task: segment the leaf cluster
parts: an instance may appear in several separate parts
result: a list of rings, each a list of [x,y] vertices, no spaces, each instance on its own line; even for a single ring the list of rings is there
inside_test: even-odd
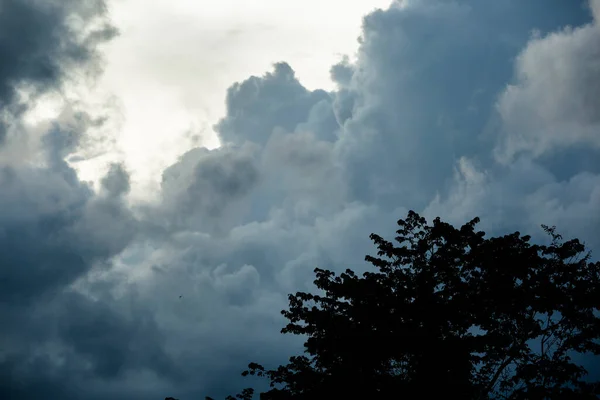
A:
[[[597,399],[600,393],[596,384],[586,381],[587,370],[575,360],[578,354],[600,355],[600,264],[591,262],[584,245],[577,239],[565,241],[552,227],[542,226],[550,240],[548,245],[531,244],[531,238],[518,232],[498,237],[486,238],[484,232],[476,230],[477,218],[457,228],[436,218],[431,224],[412,210],[400,221],[394,243],[374,234],[370,236],[377,248],[377,255],[365,257],[376,269],[359,276],[349,269],[338,275],[331,271],[315,268],[317,293],[299,292],[289,296],[289,309],[281,312],[289,321],[281,333],[306,336],[304,355],[290,357],[289,363],[270,371],[253,362],[242,375],[255,375],[269,379],[271,389],[260,395],[261,400],[299,400],[352,397],[369,399],[410,398],[438,396],[474,399]],[[247,389],[233,399],[250,400],[255,392]]]

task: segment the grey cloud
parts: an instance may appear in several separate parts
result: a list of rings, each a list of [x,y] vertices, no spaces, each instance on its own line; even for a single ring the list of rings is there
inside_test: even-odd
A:
[[[130,186],[129,176],[127,172],[122,164],[112,164],[106,176],[102,179],[101,183],[103,188],[112,196],[121,196],[129,192]]]
[[[540,224],[555,225],[565,237],[579,237],[594,251],[600,250],[600,241],[597,234],[600,185],[600,175],[587,172],[581,172],[566,180],[559,179],[543,166],[525,157],[521,157],[509,166],[498,166],[486,169],[477,166],[464,158],[456,170],[452,188],[447,196],[435,198],[424,211],[427,216],[432,217],[439,215],[446,216],[449,221],[459,223],[475,216],[482,217],[482,228],[491,234],[517,230],[526,231],[537,240],[546,240],[545,234],[540,228]]]
[[[600,145],[600,137],[598,133],[600,126],[600,28],[598,21],[600,11],[594,14],[595,20],[585,25],[556,32],[532,39],[517,59],[515,82],[507,87],[498,102],[498,108],[503,120],[505,132],[497,156],[507,163],[516,154],[527,152],[536,157],[549,153],[559,153],[565,149],[574,145],[592,146],[597,149]],[[569,157],[570,162],[578,162],[575,158]],[[598,2],[594,0],[593,5],[598,9]]]
[[[0,232],[0,260],[2,281],[5,288],[0,294],[4,300],[19,303],[65,286],[90,269],[94,262],[110,257],[124,248],[132,238],[134,230],[133,217],[120,206],[107,201],[97,201],[91,198],[91,190],[84,184],[75,185],[56,171],[5,170],[0,185],[3,194],[1,202],[4,211],[0,217],[2,228]]]
[[[330,76],[333,82],[337,83],[341,87],[349,86],[352,80],[352,77],[354,73],[354,69],[350,61],[348,56],[344,56],[340,62],[334,65],[330,69]]]
[[[107,23],[106,16],[106,6],[103,0],[1,0],[0,5],[0,110],[18,115],[28,106],[19,102],[17,89],[26,88],[33,96],[49,89],[58,89],[62,84],[64,79],[72,69],[83,66],[94,67],[99,60],[95,48],[97,44],[110,39],[116,34],[116,30]],[[5,136],[7,120],[0,123],[0,140]],[[89,73],[98,71],[93,69],[88,69]]]
[[[311,113],[301,103],[296,111],[270,115],[275,98],[282,103],[287,86],[270,95],[268,102],[259,95],[278,72],[238,84],[229,92],[228,114],[217,127],[223,140],[240,144],[249,141],[260,145],[256,153],[262,181],[244,199],[247,213],[218,237],[207,233],[201,224],[190,224],[168,243],[157,244],[162,274],[154,281],[157,287],[177,288],[192,305],[193,313],[170,306],[159,312],[159,319],[181,313],[170,337],[187,338],[184,320],[196,318],[202,326],[215,326],[215,330],[197,328],[214,349],[198,349],[198,354],[220,355],[227,367],[238,357],[247,362],[254,347],[265,349],[265,357],[273,363],[286,358],[271,353],[286,346],[275,343],[278,319],[268,319],[266,309],[279,310],[283,294],[297,290],[311,290],[312,270],[316,265],[336,269],[349,267],[359,271],[365,268],[361,258],[372,250],[366,238],[371,231],[392,235],[395,219],[411,207],[461,223],[477,215],[484,217],[485,228],[496,234],[509,229],[537,230],[539,223],[553,223],[559,214],[544,216],[532,212],[540,194],[557,184],[556,190],[574,190],[577,186],[563,186],[546,167],[526,158],[508,167],[495,164],[492,152],[498,132],[490,131],[490,122],[496,118],[495,102],[513,73],[513,61],[530,37],[531,28],[549,32],[569,23],[587,22],[584,8],[578,14],[562,4],[563,17],[549,14],[541,2],[525,6],[526,17],[511,19],[520,5],[513,1],[489,10],[478,2],[416,3],[413,9],[394,9],[372,13],[367,19],[357,64],[344,61],[330,71],[339,88],[332,95],[331,111],[337,120],[330,138],[305,127]],[[220,349],[239,341],[238,330],[245,332],[244,339],[251,343],[237,354]],[[266,318],[261,328],[240,318],[241,312]],[[224,271],[236,285],[225,285],[217,278]],[[569,232],[587,233],[570,224]],[[564,198],[559,202],[576,204],[572,199]],[[582,193],[580,202],[591,197]],[[192,357],[185,362],[195,364]]]
[[[256,268],[245,263],[239,270],[229,272],[226,265],[221,265],[213,271],[214,276],[212,286],[218,291],[224,294],[227,298],[227,303],[236,306],[242,306],[251,302],[260,283],[260,276]]]
[[[227,116],[220,121],[215,127],[222,141],[228,143],[242,143],[247,140],[261,145],[266,142],[275,128],[279,128],[292,133],[299,124],[313,122],[307,120],[309,113],[313,113],[312,119],[327,119],[328,115],[321,104],[332,101],[329,96],[324,90],[309,91],[300,84],[290,66],[285,63],[275,63],[273,73],[268,73],[263,77],[252,77],[241,83],[237,83],[228,89],[226,102],[227,108]],[[332,138],[332,131],[322,133]],[[321,108],[312,111],[315,106]]]
[[[182,156],[179,162],[166,169],[163,174],[162,185],[163,203],[171,221],[179,226],[187,226],[195,224],[203,225],[208,229],[219,229],[219,226],[228,226],[238,222],[238,218],[243,216],[245,210],[240,210],[241,216],[236,213],[236,207],[256,186],[260,179],[260,173],[256,164],[255,146],[246,144],[237,148],[224,147],[213,150],[198,148],[191,150]]]
[[[2,225],[0,245],[3,249],[0,253],[2,281],[7,285],[0,295],[7,300],[14,301],[43,293],[47,289],[67,283],[87,269],[87,264],[69,244],[69,239],[60,240],[65,229],[81,216],[82,207],[90,196],[88,187],[73,187],[70,177],[41,170],[16,170],[5,166],[0,184],[3,194],[1,198],[3,212],[0,218]]]
[[[340,157],[346,165],[354,196],[362,200],[390,207],[399,202],[417,209],[425,206],[438,189],[449,181],[454,163],[462,156],[475,157],[484,162],[492,162],[489,151],[493,144],[494,132],[487,132],[495,113],[494,100],[512,74],[512,58],[517,55],[533,28],[544,31],[582,20],[573,10],[573,3],[568,7],[563,3],[551,12],[542,2],[472,2],[418,2],[392,6],[389,10],[374,12],[365,18],[359,58],[349,83],[343,84],[336,101],[339,118],[344,121],[344,130],[336,147]],[[345,63],[333,70],[334,77],[343,76],[342,80],[348,81],[349,67]],[[564,19],[559,22],[556,12],[559,7],[565,11]]]
[[[469,172],[456,175],[450,194],[441,202],[438,198],[429,206],[444,216],[449,213],[461,216],[468,212],[479,215],[493,224],[496,231],[519,226],[535,231],[540,224],[556,224],[566,235],[583,236],[592,248],[599,248],[595,220],[600,167],[598,156],[594,92],[600,81],[596,61],[598,27],[595,21],[588,20],[586,24],[532,37],[516,60],[515,78],[499,95],[497,105],[501,119],[496,145],[491,152],[500,162],[486,165],[476,165],[465,159],[464,164]],[[600,3],[594,0],[590,4],[592,10],[598,10]]]
[[[115,254],[119,253],[132,241],[137,223],[120,198],[97,196],[89,185],[78,180],[75,172],[61,159],[78,135],[68,131],[62,132],[57,125],[44,138],[46,149],[45,165],[22,164],[15,166],[4,166],[0,175],[0,304],[0,318],[3,322],[1,338],[3,352],[0,356],[1,381],[0,398],[38,398],[42,395],[80,398],[73,387],[64,384],[73,377],[90,378],[85,374],[88,357],[102,371],[102,366],[117,365],[118,359],[101,358],[111,356],[110,349],[123,341],[123,332],[131,330],[134,325],[123,325],[122,331],[115,331],[115,325],[123,324],[120,318],[110,323],[111,314],[103,303],[92,303],[88,298],[68,294],[70,288],[91,271],[101,271]],[[91,324],[97,320],[98,325],[89,329],[97,329],[100,335],[103,321],[113,326],[103,334],[116,336],[100,339],[96,348],[81,336],[79,343],[71,337],[73,323]],[[146,333],[133,330],[130,342],[133,338]],[[56,326],[59,312],[63,328]],[[139,352],[128,358],[143,358]],[[121,354],[124,347],[117,347],[113,350]]]
[[[338,119],[332,109],[331,104],[332,100],[328,97],[319,101],[311,108],[307,117],[307,121],[299,124],[295,127],[295,132],[311,132],[323,141],[334,141],[337,137],[340,125],[339,124]]]
[[[286,213],[293,215],[300,220],[309,221],[317,217],[340,211],[347,201],[347,188],[342,178],[342,172],[335,162],[333,150],[334,146],[331,142],[319,139],[315,134],[310,131],[288,134],[276,130],[266,145],[262,157],[265,178],[261,189],[268,193],[265,199],[260,201],[262,205],[271,210],[275,207],[284,207]]]
[[[306,220],[314,220],[317,216],[340,210],[346,200],[346,187],[341,178],[341,173],[333,158],[333,145],[329,140],[320,139],[314,130],[299,130],[288,132],[280,128],[276,128],[262,148],[249,141],[239,145],[227,145],[215,150],[200,148],[194,149],[183,155],[178,162],[164,171],[162,185],[162,203],[160,212],[170,229],[188,229],[215,234],[224,234],[232,228],[256,221],[270,220],[274,212],[286,212]],[[156,212],[150,209],[149,214]]]
[[[19,150],[20,157],[3,157],[0,179],[0,317],[2,321],[0,365],[0,397],[26,399],[53,398],[80,399],[90,379],[97,379],[96,371],[114,375],[112,367],[135,369],[142,364],[159,375],[172,375],[176,370],[161,350],[159,334],[150,322],[120,316],[116,310],[107,305],[115,302],[95,303],[85,296],[75,295],[70,289],[91,271],[101,272],[109,266],[111,258],[127,247],[135,234],[137,223],[121,197],[127,190],[127,173],[114,168],[103,183],[108,196],[97,196],[89,185],[80,180],[64,159],[78,147],[87,129],[96,123],[84,112],[66,109],[52,125],[38,130],[47,130],[41,137],[40,147],[18,149],[19,141],[11,141],[8,151]],[[19,121],[22,114],[35,100],[38,95],[49,90],[59,90],[75,68],[85,67],[84,73],[93,76],[99,72],[100,59],[95,49],[96,45],[111,38],[116,33],[107,23],[104,1],[66,1],[6,0],[0,2],[0,107],[2,111],[1,140],[9,129],[16,137],[33,134]],[[29,92],[28,104],[21,103],[17,92],[23,88]],[[38,139],[32,135],[28,140],[34,142]],[[88,332],[81,337],[73,333]]]
[[[153,264],[159,266],[139,286],[139,302],[151,305],[156,319],[167,339],[168,353],[188,370],[196,371],[194,380],[176,385],[172,393],[185,393],[189,396],[224,395],[246,383],[238,381],[238,372],[248,360],[259,357],[271,365],[283,362],[291,351],[299,349],[299,339],[281,336],[279,331],[284,322],[278,312],[286,306],[286,294],[295,290],[312,290],[313,270],[316,266],[364,270],[363,256],[371,250],[365,233],[372,224],[390,227],[386,231],[393,232],[394,215],[382,215],[377,209],[356,204],[336,213],[307,222],[287,212],[274,212],[267,221],[249,223],[235,227],[225,236],[206,235],[191,227],[186,231],[180,231],[167,242],[161,240],[152,244],[155,256],[141,261],[130,263],[130,268],[139,268],[151,259]]]
[[[91,363],[91,374],[106,379],[114,378],[121,375],[130,369],[139,370],[149,369],[168,376],[176,378],[176,367],[164,352],[161,346],[163,339],[149,310],[135,309],[128,315],[121,315],[124,311],[111,309],[106,300],[102,302],[95,302],[83,296],[75,294],[70,294],[65,296],[61,306],[58,325],[58,333],[61,341],[82,356]],[[119,300],[112,303],[118,306]]]
[[[523,200],[534,193],[539,188],[555,182],[554,176],[542,166],[525,158],[521,158],[509,166],[504,167],[495,165],[487,168],[466,158],[461,158],[453,170],[453,181],[451,188],[445,196],[437,195],[423,211],[428,217],[445,216],[448,221],[457,224],[477,216],[482,219],[482,229],[492,234],[518,229],[537,230],[540,224],[549,222],[530,220],[530,210],[523,206]]]
[[[146,385],[154,390],[157,383],[167,379],[172,382],[181,380],[181,371],[163,351],[164,339],[148,310],[143,308],[131,308],[131,301],[103,298],[99,301],[74,292],[66,292],[47,299],[43,303],[20,310],[20,319],[7,322],[19,322],[19,326],[8,325],[3,331],[3,336],[10,332],[9,340],[3,338],[4,349],[0,362],[0,396],[4,399],[35,399],[48,397],[53,398],[78,399],[85,398],[100,399],[109,394],[120,397],[123,393],[124,382],[133,381],[141,374],[145,375]],[[137,396],[128,398],[144,398],[144,389],[140,389]],[[36,336],[32,337],[31,332],[35,332]],[[153,394],[149,391],[146,396]]]
[[[0,256],[27,259],[32,276],[1,268],[28,293],[28,301],[0,304],[0,313],[14,328],[0,332],[0,338],[15,350],[7,356],[0,355],[0,373],[18,378],[0,388],[0,397],[10,391],[20,399],[35,398],[41,390],[55,398],[91,399],[138,399],[171,395],[182,399],[231,394],[243,385],[237,373],[251,360],[261,360],[274,367],[300,348],[300,340],[279,335],[283,321],[278,311],[286,306],[286,293],[312,289],[313,267],[365,270],[364,255],[373,251],[367,234],[394,235],[395,221],[411,208],[458,223],[479,215],[486,230],[498,234],[515,228],[533,232],[540,223],[557,224],[561,231],[587,239],[598,249],[594,238],[598,205],[598,178],[595,171],[577,167],[560,178],[553,167],[556,159],[539,160],[523,154],[505,166],[494,161],[494,147],[508,125],[494,106],[513,76],[515,57],[530,47],[530,31],[537,28],[543,36],[568,24],[583,26],[591,17],[580,4],[558,0],[486,2],[474,1],[415,1],[406,9],[396,3],[388,10],[377,11],[366,17],[357,63],[344,60],[330,71],[338,87],[333,93],[306,90],[287,64],[277,64],[272,72],[233,85],[227,96],[227,115],[215,126],[226,145],[216,150],[192,149],[163,173],[160,203],[130,209],[125,200],[129,185],[127,173],[121,166],[112,166],[97,194],[79,180],[62,159],[76,147],[79,136],[57,128],[47,136],[48,169],[6,167],[0,186],[9,195],[0,197],[0,225],[29,232],[27,243],[0,240],[7,253]],[[44,283],[32,282],[33,277],[45,277],[39,253],[64,262],[51,265],[57,273]],[[79,265],[63,254],[74,254]]]

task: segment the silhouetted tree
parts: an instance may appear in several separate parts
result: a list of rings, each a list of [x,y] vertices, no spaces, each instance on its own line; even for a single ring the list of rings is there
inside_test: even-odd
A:
[[[599,394],[595,384],[584,381],[587,371],[571,357],[577,353],[600,354],[600,319],[598,315],[600,300],[600,264],[591,262],[583,244],[576,240],[563,241],[553,227],[542,226],[552,241],[547,245],[536,245],[518,232],[501,237],[485,238],[483,232],[476,231],[477,218],[457,229],[437,218],[430,224],[412,210],[405,219],[400,221],[395,244],[372,233],[371,238],[378,248],[377,257],[367,256],[366,260],[377,268],[358,277],[351,269],[338,276],[331,271],[316,269],[316,285],[321,294],[298,293],[289,296],[289,309],[281,312],[290,321],[281,332],[307,336],[304,355],[291,357],[289,363],[270,371],[253,362],[242,374],[266,377],[272,388],[259,396],[262,400],[345,398],[377,399],[438,397],[464,399],[595,399]],[[247,389],[236,398],[250,400],[254,391]]]

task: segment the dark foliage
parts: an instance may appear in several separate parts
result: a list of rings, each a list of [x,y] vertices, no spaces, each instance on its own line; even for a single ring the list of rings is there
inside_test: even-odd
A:
[[[257,375],[269,380],[272,389],[259,395],[262,400],[296,400],[343,398],[381,399],[438,397],[468,399],[598,399],[600,394],[596,384],[585,380],[587,371],[571,357],[578,353],[600,355],[600,319],[598,315],[600,300],[600,264],[591,262],[583,244],[576,240],[563,241],[553,227],[542,226],[551,239],[550,245],[532,245],[529,237],[516,233],[487,239],[474,228],[480,220],[474,219],[458,229],[436,218],[431,225],[412,210],[405,220],[398,220],[397,245],[372,233],[371,238],[378,249],[377,257],[367,256],[366,260],[376,267],[376,271],[364,273],[361,278],[349,269],[338,276],[331,271],[316,269],[315,283],[321,294],[298,293],[289,296],[289,309],[281,312],[290,322],[281,332],[307,336],[304,355],[291,357],[288,364],[269,371],[253,362],[242,375]],[[232,399],[250,400],[254,391],[246,389]]]

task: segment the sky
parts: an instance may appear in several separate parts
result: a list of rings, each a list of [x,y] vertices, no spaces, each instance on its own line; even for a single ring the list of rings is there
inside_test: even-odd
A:
[[[443,0],[290,2],[269,0],[216,2],[184,0],[0,0],[0,322],[0,398],[24,400],[50,398],[74,400],[224,397],[246,386],[239,374],[251,360],[275,367],[300,350],[302,339],[280,335],[288,293],[312,290],[313,268],[366,270],[364,256],[374,249],[367,236],[373,232],[389,237],[409,209],[459,225],[479,215],[482,229],[492,236],[518,230],[542,238],[541,224],[554,225],[566,237],[579,237],[593,250],[600,250],[600,0]]]
[[[187,150],[198,145],[214,148],[219,145],[218,134],[211,128],[225,113],[225,92],[233,82],[242,81],[251,75],[260,75],[269,70],[274,62],[284,60],[293,65],[304,86],[311,89],[322,88],[333,90],[334,85],[329,76],[329,67],[346,55],[352,57],[356,51],[362,16],[375,8],[387,6],[390,0],[374,0],[349,4],[341,0],[299,2],[268,0],[249,2],[234,0],[221,1],[161,0],[150,2],[143,0],[120,0],[109,3],[111,21],[120,31],[119,37],[104,46],[105,65],[101,79],[96,85],[93,97],[118,101],[120,112],[125,115],[119,127],[110,131],[115,145],[109,153],[105,145],[102,149],[103,157],[75,165],[83,179],[96,179],[109,158],[118,152],[129,168],[133,184],[131,197],[139,201],[147,200],[158,191],[161,172]]]

